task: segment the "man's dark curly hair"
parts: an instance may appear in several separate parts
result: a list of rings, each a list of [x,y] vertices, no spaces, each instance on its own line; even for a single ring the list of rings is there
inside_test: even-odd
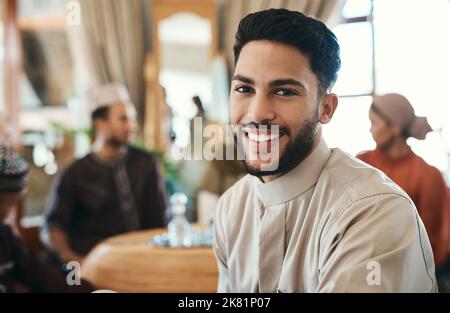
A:
[[[234,48],[235,64],[237,63],[241,51],[244,46],[251,41],[266,40],[277,42],[295,47],[309,58],[310,66],[318,79],[319,87],[319,95],[325,94],[334,84],[337,78],[337,74],[341,65],[339,44],[335,35],[321,22],[296,11],[292,11],[285,9],[269,9],[253,13],[248,15],[241,20],[236,35]]]

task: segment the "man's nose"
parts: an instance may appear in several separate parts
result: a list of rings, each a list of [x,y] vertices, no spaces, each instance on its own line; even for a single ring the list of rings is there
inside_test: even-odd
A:
[[[259,95],[255,95],[252,100],[249,106],[247,114],[248,119],[257,123],[264,121],[270,120],[274,120],[276,115],[273,106],[267,96],[261,94]]]

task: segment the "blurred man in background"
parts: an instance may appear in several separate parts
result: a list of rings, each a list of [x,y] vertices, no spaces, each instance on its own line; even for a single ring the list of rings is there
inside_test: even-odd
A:
[[[41,234],[42,241],[66,262],[72,260],[82,261],[88,252],[100,241],[111,236],[131,231],[166,226],[165,214],[167,203],[164,180],[160,172],[158,161],[154,155],[129,145],[136,131],[136,111],[124,86],[113,83],[89,91],[88,99],[95,108],[91,115],[95,136],[92,152],[83,158],[76,161],[61,173],[55,181],[51,191],[45,226]]]

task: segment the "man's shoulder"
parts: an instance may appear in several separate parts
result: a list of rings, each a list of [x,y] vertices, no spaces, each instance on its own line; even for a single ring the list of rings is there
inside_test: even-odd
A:
[[[347,195],[354,200],[380,194],[395,194],[408,198],[407,194],[383,172],[339,149],[333,149],[332,154],[323,171],[323,178],[328,180],[334,189],[339,189],[342,193]]]
[[[71,177],[80,173],[83,173],[89,165],[93,163],[91,159],[91,153],[89,153],[82,157],[78,158],[77,158],[67,165],[60,170],[59,176],[64,177]]]
[[[245,203],[251,197],[254,181],[256,178],[249,174],[247,174],[241,178],[223,193],[219,200],[219,207],[218,205],[219,210],[224,210],[221,208],[227,208],[227,211],[230,212],[230,208],[236,207],[240,207],[240,205],[232,205],[232,203],[239,204]]]
[[[414,205],[407,193],[403,190],[381,171],[363,162],[339,149],[334,149],[330,158],[324,169],[321,179],[330,185],[326,190],[333,190],[328,194],[324,194],[323,197],[328,197],[333,201],[328,201],[330,204],[329,213],[337,218],[342,215],[353,214],[349,211],[355,210],[362,214],[366,211],[373,213],[373,210],[384,210],[393,206],[398,207],[396,214],[412,217],[417,213]]]
[[[0,237],[3,239],[7,239],[6,237],[10,238],[13,234],[13,230],[12,232],[11,226],[8,225],[0,221]]]
[[[227,198],[239,196],[243,196],[248,195],[252,188],[254,181],[257,178],[249,174],[246,174],[246,175],[242,177],[237,181],[230,187],[225,191],[221,198]]]
[[[151,163],[157,162],[158,158],[157,154],[153,152],[142,149],[134,146],[130,146],[129,149],[129,154],[130,158],[134,161],[140,161],[144,162]]]

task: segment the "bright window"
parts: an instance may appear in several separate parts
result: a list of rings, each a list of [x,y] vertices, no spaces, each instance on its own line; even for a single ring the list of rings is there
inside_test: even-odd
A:
[[[429,163],[444,171],[449,171],[450,143],[450,104],[448,98],[448,75],[450,68],[450,2],[446,0],[423,1],[419,0],[373,0],[374,11],[373,15],[375,64],[372,61],[372,40],[370,26],[370,0],[348,0],[343,12],[344,22],[334,28],[342,49],[342,68],[334,92],[341,96],[339,108],[332,123],[324,128],[325,137],[331,146],[338,146],[353,154],[374,147],[369,130],[368,110],[371,102],[371,93],[382,94],[393,92],[402,94],[408,98],[414,107],[417,115],[427,117],[435,132],[429,134],[424,141],[409,139],[409,143],[414,151]],[[369,13],[367,22],[360,18]]]
[[[339,75],[339,79],[336,83],[335,88],[335,92],[340,95],[370,94],[373,90],[372,67],[372,55],[371,24],[368,22],[359,22],[357,23],[351,23],[341,24],[335,27],[334,31],[340,42],[342,66]]]
[[[324,127],[324,136],[327,142],[330,147],[338,147],[351,154],[354,155],[364,150],[371,150],[375,148],[375,145],[369,132],[370,126],[368,119],[368,113],[372,98],[369,96],[363,96],[361,97],[349,97],[341,98],[339,104],[338,108],[331,122]]]

